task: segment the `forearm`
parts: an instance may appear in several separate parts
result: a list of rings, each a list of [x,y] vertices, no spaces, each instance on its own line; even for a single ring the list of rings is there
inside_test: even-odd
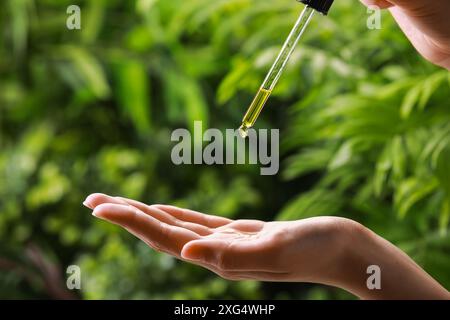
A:
[[[384,239],[378,236],[363,226],[353,228],[353,231],[349,234],[348,247],[341,256],[339,264],[341,272],[337,281],[337,285],[363,299],[450,299],[450,293],[429,275],[402,251]],[[372,265],[380,267],[381,288],[370,290],[367,285],[367,279],[371,276],[367,272],[367,268]]]

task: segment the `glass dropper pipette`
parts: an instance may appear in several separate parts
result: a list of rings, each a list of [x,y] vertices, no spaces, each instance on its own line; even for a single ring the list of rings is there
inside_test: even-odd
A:
[[[246,113],[242,121],[242,125],[239,129],[239,133],[243,139],[248,136],[248,131],[255,123],[264,106],[278,81],[285,67],[297,44],[313,15],[315,10],[319,11],[326,14],[333,1],[331,0],[300,0],[307,4],[303,10],[291,31],[275,61],[261,86]]]

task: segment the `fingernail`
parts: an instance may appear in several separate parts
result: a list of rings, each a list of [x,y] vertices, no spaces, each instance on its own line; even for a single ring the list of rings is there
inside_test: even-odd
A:
[[[99,215],[100,211],[99,213],[100,210],[99,209],[100,207],[98,206],[94,208],[91,214],[93,214],[91,215],[97,218],[102,219],[101,215]]]
[[[91,206],[91,205],[86,199],[82,204],[86,207],[92,209]]]

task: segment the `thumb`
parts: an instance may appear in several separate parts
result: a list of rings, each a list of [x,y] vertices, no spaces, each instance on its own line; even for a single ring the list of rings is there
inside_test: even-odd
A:
[[[224,257],[227,245],[226,242],[219,240],[201,239],[203,240],[196,240],[188,242],[183,248],[181,252],[182,258],[193,261],[201,262],[209,264],[216,266],[223,266]]]
[[[441,1],[441,3],[430,5],[429,1],[417,0],[359,0],[367,6],[377,6],[381,9],[389,8],[395,6],[400,8],[409,12],[428,12],[430,7],[438,8],[439,7],[447,6],[449,2]]]
[[[262,271],[271,272],[276,269],[277,262],[277,258],[273,251],[268,248],[264,248],[256,243],[251,243],[231,241],[215,239],[201,239],[191,241],[185,244],[181,252],[181,258],[202,264],[211,265],[222,271]]]
[[[363,4],[369,7],[370,6],[376,6],[380,8],[381,9],[385,9],[393,6],[393,0],[392,2],[385,0],[360,0]]]

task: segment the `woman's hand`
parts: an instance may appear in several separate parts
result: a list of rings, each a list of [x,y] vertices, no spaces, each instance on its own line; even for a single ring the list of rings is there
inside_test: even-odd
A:
[[[360,0],[367,5],[375,5],[381,8],[388,8],[400,27],[415,47],[427,60],[450,70],[450,21],[449,17],[450,11],[450,1],[446,0],[434,0],[430,1],[422,0]]]
[[[92,194],[85,200],[84,205],[92,209],[95,216],[121,226],[154,249],[206,268],[227,279],[234,280],[250,279],[268,281],[312,282],[340,287],[362,298],[407,299],[450,298],[449,293],[400,250],[361,225],[351,220],[335,217],[320,217],[288,222],[266,222],[255,220],[232,220],[166,205],[147,205],[133,200],[101,194]],[[371,265],[377,265],[381,271],[381,290],[371,290],[367,285],[367,268]]]
[[[346,246],[344,231],[356,223],[346,219],[331,217],[323,217],[291,222],[266,222],[255,220],[231,220],[165,205],[155,205],[149,206],[133,200],[98,194],[93,194],[87,198],[84,204],[93,210],[94,216],[122,226],[154,249],[202,266],[227,279],[234,280],[250,279],[268,281],[295,281],[334,284],[336,276],[339,257]]]

